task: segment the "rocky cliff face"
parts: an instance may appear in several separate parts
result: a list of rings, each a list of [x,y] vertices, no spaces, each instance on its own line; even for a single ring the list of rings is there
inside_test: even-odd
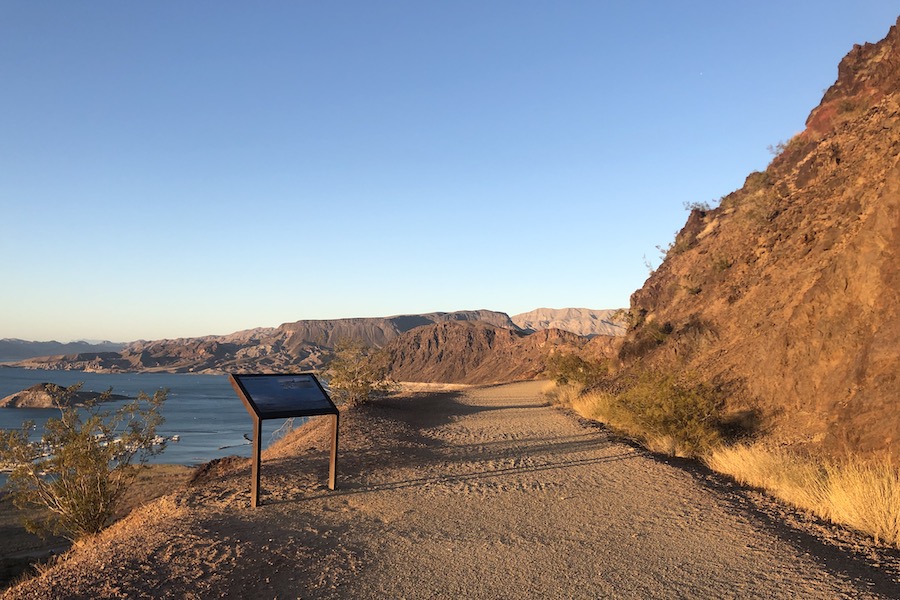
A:
[[[733,407],[756,406],[767,416],[774,436],[789,443],[812,445],[832,453],[900,451],[900,127],[900,20],[880,43],[857,46],[840,63],[838,79],[811,113],[805,130],[790,141],[764,172],[750,174],[742,188],[724,198],[717,209],[692,212],[660,267],[631,298],[631,314],[633,321],[619,355],[626,367],[639,361],[692,372],[723,387]]]

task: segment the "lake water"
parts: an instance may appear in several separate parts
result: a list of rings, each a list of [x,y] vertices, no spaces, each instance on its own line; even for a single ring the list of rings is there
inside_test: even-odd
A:
[[[252,419],[225,376],[209,375],[145,373],[104,374],[75,371],[50,371],[0,367],[0,399],[39,383],[46,382],[67,386],[82,382],[84,391],[103,392],[112,387],[112,392],[134,398],[141,390],[151,396],[156,390],[166,388],[170,391],[162,412],[166,420],[157,433],[167,437],[179,435],[179,442],[170,442],[162,454],[153,458],[151,462],[195,465],[228,455],[251,456],[251,445],[243,436],[252,437]],[[25,420],[33,420],[37,423],[36,437],[40,437],[43,423],[47,418],[60,416],[56,409],[0,408],[0,429],[18,429]],[[284,420],[263,420],[263,447],[267,446],[274,438],[275,432],[284,424]],[[105,404],[104,408],[114,409],[128,401],[116,401]],[[0,473],[0,485],[6,479]]]

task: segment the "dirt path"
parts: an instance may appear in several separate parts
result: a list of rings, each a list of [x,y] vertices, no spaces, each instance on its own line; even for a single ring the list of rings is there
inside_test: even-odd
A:
[[[701,471],[669,465],[612,438],[604,431],[545,404],[537,382],[389,399],[344,416],[338,492],[323,488],[327,466],[323,427],[311,426],[270,451],[263,465],[263,507],[247,509],[249,476],[245,466],[206,480],[132,516],[93,542],[76,547],[70,558],[31,582],[8,593],[9,597],[461,598],[875,598],[900,596],[900,584],[891,570],[880,569],[856,554],[820,544],[812,536],[766,516],[748,495]]]

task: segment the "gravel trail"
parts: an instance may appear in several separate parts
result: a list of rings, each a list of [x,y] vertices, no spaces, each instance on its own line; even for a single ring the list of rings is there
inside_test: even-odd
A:
[[[304,428],[267,453],[262,468],[263,506],[249,510],[249,473],[243,462],[133,515],[34,580],[7,593],[11,597],[493,598],[900,598],[900,585],[892,568],[880,568],[858,552],[832,546],[762,510],[754,496],[697,467],[667,463],[611,436],[606,430],[546,404],[537,382],[387,398],[343,416],[338,490],[332,493],[323,487],[327,465],[324,422]]]

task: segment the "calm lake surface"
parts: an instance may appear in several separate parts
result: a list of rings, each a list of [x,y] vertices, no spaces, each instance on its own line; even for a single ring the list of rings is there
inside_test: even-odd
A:
[[[228,455],[251,456],[251,446],[244,435],[252,439],[252,420],[225,375],[209,375],[146,373],[105,374],[74,371],[50,371],[0,367],[0,399],[44,381],[66,387],[82,381],[84,391],[103,392],[112,387],[112,392],[134,398],[141,390],[149,395],[160,389],[169,389],[168,398],[163,408],[164,424],[157,430],[160,435],[168,437],[179,435],[179,442],[170,442],[162,454],[152,459],[152,462],[195,465]],[[46,418],[59,416],[57,409],[0,408],[0,429],[18,429],[25,420],[34,420],[37,425],[35,437],[40,438]],[[263,422],[263,446],[270,444],[276,431],[284,424],[284,420],[268,420]],[[114,410],[128,401],[114,401],[103,406]],[[4,482],[6,476],[0,475],[0,485]]]

